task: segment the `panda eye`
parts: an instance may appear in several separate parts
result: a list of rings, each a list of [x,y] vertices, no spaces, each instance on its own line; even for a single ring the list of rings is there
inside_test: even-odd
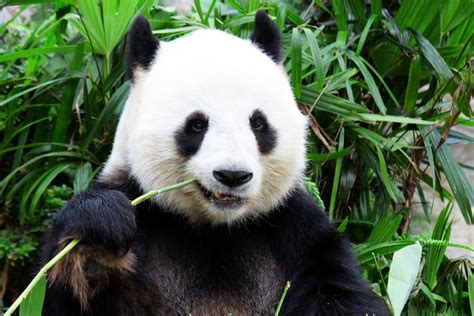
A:
[[[264,115],[260,110],[256,110],[252,115],[250,118],[250,125],[253,131],[261,131],[265,129],[267,125],[267,123],[266,119]]]
[[[263,154],[269,154],[276,145],[277,139],[277,134],[275,130],[267,119],[266,115],[259,109],[255,109],[250,117],[250,126],[252,131],[256,138],[259,150]]]
[[[264,120],[260,118],[254,119],[256,120],[251,121],[251,125],[252,129],[257,130],[262,130],[264,128],[264,124],[265,124]]]
[[[184,129],[185,133],[189,134],[190,135],[197,134],[201,134],[207,130],[208,126],[208,118],[204,113],[197,111],[188,116],[185,122]]]
[[[195,121],[194,119],[191,123],[192,130],[197,133],[200,133],[204,131],[207,127],[207,123],[201,120],[197,119]]]
[[[188,115],[184,121],[183,125],[179,126],[175,133],[175,141],[178,153],[185,157],[189,157],[195,154],[199,149],[207,131],[209,126],[209,117],[204,113],[200,111],[195,111]]]

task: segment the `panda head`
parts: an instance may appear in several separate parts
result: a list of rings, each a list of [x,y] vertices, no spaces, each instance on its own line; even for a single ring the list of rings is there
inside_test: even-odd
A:
[[[298,110],[289,82],[281,65],[280,35],[277,27],[264,12],[259,11],[256,16],[254,29],[250,40],[245,40],[217,30],[199,30],[170,42],[158,42],[153,36],[148,22],[142,16],[135,19],[128,36],[127,70],[132,80],[132,89],[119,123],[112,153],[101,175],[102,179],[112,179],[121,171],[129,172],[145,192],[192,178],[198,180],[192,185],[158,196],[155,201],[164,208],[183,214],[193,223],[232,224],[264,214],[278,206],[300,182],[305,165],[305,141],[306,119]]]

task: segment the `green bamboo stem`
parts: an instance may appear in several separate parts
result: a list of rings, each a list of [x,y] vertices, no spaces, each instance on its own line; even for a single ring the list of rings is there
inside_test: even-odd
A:
[[[177,189],[185,186],[190,184],[196,180],[194,179],[190,179],[173,185],[168,186],[158,190],[152,190],[143,195],[140,196],[132,201],[131,204],[134,206],[159,194]]]
[[[77,239],[73,239],[70,243],[65,246],[62,250],[47,263],[42,267],[24,291],[20,295],[8,309],[4,315],[5,316],[11,316],[21,303],[28,295],[34,287],[46,273],[50,269],[77,245],[81,241]],[[153,190],[146,193],[133,200],[131,203],[134,206],[147,200],[159,194],[180,188],[190,184],[196,180],[191,179],[172,185],[168,186],[158,190]]]
[[[275,313],[274,316],[278,316],[280,312],[285,298],[288,290],[290,288],[291,284],[289,281],[287,281],[284,288],[278,305]]]

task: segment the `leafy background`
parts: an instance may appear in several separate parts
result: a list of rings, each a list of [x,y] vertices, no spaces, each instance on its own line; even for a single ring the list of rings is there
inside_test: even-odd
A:
[[[0,25],[0,209],[0,265],[1,269],[0,301],[9,306],[26,284],[44,231],[50,218],[66,200],[89,185],[109,153],[117,121],[129,91],[130,84],[123,71],[124,37],[131,21],[138,12],[149,18],[155,33],[161,40],[170,40],[200,28],[216,28],[246,38],[250,37],[255,11],[262,7],[272,16],[283,33],[284,63],[301,110],[310,119],[307,186],[340,230],[351,238],[364,275],[395,314],[472,314],[474,310],[474,286],[473,265],[468,258],[448,259],[445,255],[447,246],[467,249],[472,258],[472,246],[450,243],[453,203],[457,204],[464,221],[473,225],[474,189],[464,172],[473,166],[460,165],[452,155],[449,143],[473,144],[473,124],[470,100],[473,94],[474,2],[469,0],[384,0],[279,1],[235,0],[195,0],[191,11],[182,15],[154,0],[0,1],[0,6],[20,5],[13,17]],[[414,234],[412,229],[430,222],[433,213],[438,215],[430,230]],[[424,215],[418,218],[412,216],[415,202],[420,201]],[[443,207],[428,198],[432,191],[445,203]]]

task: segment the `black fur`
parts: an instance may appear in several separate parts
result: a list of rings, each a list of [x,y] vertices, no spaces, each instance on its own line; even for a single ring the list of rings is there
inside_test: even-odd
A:
[[[128,33],[127,40],[126,65],[126,71],[130,79],[134,80],[134,71],[139,67],[144,70],[147,70],[154,59],[159,48],[159,41],[154,37],[149,22],[142,16],[137,16],[133,22],[131,27]]]
[[[257,140],[259,151],[263,154],[269,154],[276,145],[277,139],[277,133],[275,129],[271,126],[266,117],[264,113],[260,110],[255,110],[250,118],[250,126]]]
[[[72,199],[57,216],[52,228],[45,252],[45,262],[54,254],[60,237],[72,233],[89,242],[97,241],[98,245],[107,245],[105,250],[116,253],[129,247],[130,236],[134,236],[131,250],[136,256],[133,274],[124,274],[103,269],[103,277],[108,279],[106,287],[95,289],[93,279],[89,284],[94,293],[88,300],[88,309],[82,313],[80,305],[68,285],[57,282],[49,285],[43,315],[170,315],[202,315],[206,314],[223,315],[227,313],[265,315],[273,314],[286,279],[291,281],[292,285],[284,302],[281,315],[389,315],[382,301],[376,298],[360,275],[348,241],[338,234],[304,188],[297,189],[283,205],[258,221],[250,221],[243,225],[233,227],[189,226],[184,218],[145,202],[137,207],[135,221],[132,212],[123,195],[113,190],[122,189],[128,185],[113,183],[103,183]],[[124,183],[134,183],[125,178]],[[137,191],[132,188],[128,193]]]
[[[251,41],[258,45],[276,64],[281,62],[281,38],[280,32],[277,26],[271,19],[264,11],[259,10],[256,14],[255,19],[255,25],[251,37]]]
[[[116,190],[88,190],[73,197],[64,207],[62,211],[58,213],[53,222],[52,229],[54,233],[54,238],[58,240],[65,238],[69,239],[74,238],[81,239],[84,244],[89,244],[102,247],[107,250],[118,256],[124,255],[130,248],[135,237],[137,227],[135,222],[134,209],[131,205],[130,201],[124,193]],[[115,210],[110,213],[110,209]]]
[[[207,130],[208,126],[208,117],[203,113],[198,111],[191,114],[187,117],[183,126],[178,129],[175,133],[175,142],[178,149],[179,154],[185,157],[193,156],[199,149],[201,145]]]

